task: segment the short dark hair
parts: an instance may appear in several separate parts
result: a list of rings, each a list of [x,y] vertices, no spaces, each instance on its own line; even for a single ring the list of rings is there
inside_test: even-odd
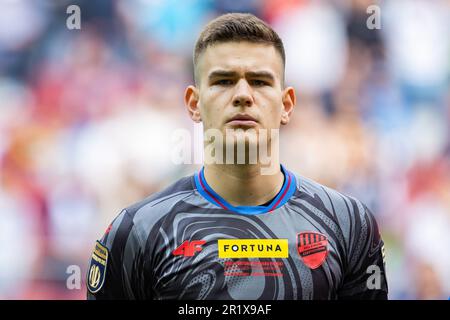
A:
[[[252,14],[244,13],[230,13],[219,16],[208,23],[200,34],[195,45],[193,62],[194,66],[194,73],[195,79],[197,79],[196,68],[198,61],[200,55],[205,51],[207,47],[217,43],[246,41],[248,42],[272,45],[279,53],[282,59],[284,69],[286,57],[283,42],[277,33],[266,23]]]

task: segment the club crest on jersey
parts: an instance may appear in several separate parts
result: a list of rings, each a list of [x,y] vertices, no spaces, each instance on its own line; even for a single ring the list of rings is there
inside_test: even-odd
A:
[[[104,283],[106,273],[106,269],[108,258],[108,249],[104,246],[97,240],[91,259],[88,270],[87,279],[87,287],[89,291],[93,294],[97,293],[102,287]]]
[[[305,265],[312,269],[316,269],[322,265],[326,258],[328,253],[328,240],[326,236],[320,233],[316,232],[302,232],[297,234],[297,249],[300,256]]]

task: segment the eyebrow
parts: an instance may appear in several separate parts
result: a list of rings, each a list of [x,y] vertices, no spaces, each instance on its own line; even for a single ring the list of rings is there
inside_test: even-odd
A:
[[[238,73],[235,71],[219,70],[215,70],[210,73],[208,77],[209,80],[216,78],[224,77],[229,78],[238,77]],[[245,73],[245,77],[256,78],[264,78],[268,79],[272,81],[275,81],[275,77],[271,72],[265,71],[249,71]]]

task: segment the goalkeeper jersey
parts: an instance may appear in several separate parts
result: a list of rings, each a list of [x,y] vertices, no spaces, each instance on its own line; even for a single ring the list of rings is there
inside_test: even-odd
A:
[[[277,196],[270,202],[260,206],[232,206],[210,187],[205,179],[203,168],[197,173],[179,180],[167,188],[123,210],[113,221],[101,239],[95,243],[87,273],[87,299],[224,299],[228,300],[249,299],[253,300],[320,299],[387,299],[388,290],[385,272],[384,249],[376,221],[367,207],[357,199],[343,194],[304,177],[291,172],[281,165],[284,176],[284,183]]]

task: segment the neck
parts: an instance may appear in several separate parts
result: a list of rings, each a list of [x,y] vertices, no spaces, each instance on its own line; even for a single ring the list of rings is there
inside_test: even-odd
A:
[[[253,206],[260,205],[274,198],[281,189],[283,184],[284,176],[280,169],[280,165],[278,161],[274,166],[278,170],[272,170],[272,174],[268,175],[262,174],[261,165],[257,164],[248,165],[214,164],[205,165],[204,174],[206,180],[210,187],[229,203],[234,206]]]

